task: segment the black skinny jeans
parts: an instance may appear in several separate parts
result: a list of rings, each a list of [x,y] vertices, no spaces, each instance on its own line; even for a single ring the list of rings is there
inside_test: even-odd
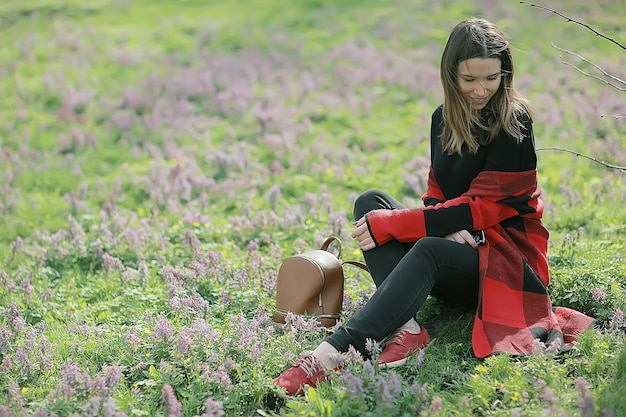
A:
[[[475,308],[478,294],[478,251],[470,246],[438,237],[425,237],[414,243],[404,243],[394,240],[363,253],[366,262],[377,289],[371,298],[353,317],[325,340],[341,352],[346,352],[351,345],[365,356],[369,355],[365,346],[368,338],[379,342],[416,315],[429,294],[453,304]],[[370,211],[378,209],[401,209],[405,207],[391,196],[379,190],[370,190],[357,197],[354,209],[354,219],[358,220]]]

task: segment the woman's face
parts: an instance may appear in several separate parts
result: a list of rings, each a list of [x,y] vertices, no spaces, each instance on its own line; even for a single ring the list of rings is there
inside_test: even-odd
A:
[[[491,98],[497,91],[501,83],[501,61],[497,58],[472,58],[460,62],[458,67],[457,80],[460,91],[472,108],[479,110],[485,107]]]

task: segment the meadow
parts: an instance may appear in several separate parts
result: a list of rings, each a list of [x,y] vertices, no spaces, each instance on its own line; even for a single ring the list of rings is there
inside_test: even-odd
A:
[[[0,416],[494,416],[626,416],[626,171],[610,168],[567,152],[545,149],[559,146],[623,167],[626,161],[626,92],[563,63],[563,59],[607,81],[597,68],[551,45],[578,53],[619,79],[626,80],[626,50],[589,30],[549,12],[515,1],[243,0],[235,2],[203,0],[26,0],[0,3],[0,400]],[[501,355],[479,360],[473,356],[470,342],[472,316],[429,299],[418,317],[435,337],[427,349],[396,370],[383,370],[354,354],[346,371],[301,398],[284,398],[271,381],[303,351],[315,347],[326,334],[311,321],[294,316],[282,327],[272,322],[277,269],[288,255],[319,247],[329,234],[343,240],[343,259],[363,260],[350,236],[354,197],[368,188],[383,188],[409,206],[419,207],[428,172],[430,115],[442,99],[438,63],[449,31],[460,19],[481,15],[500,25],[511,39],[517,66],[517,86],[533,103],[541,185],[546,206],[545,222],[550,231],[551,296],[554,304],[576,308],[598,319],[566,356],[538,344],[535,354],[522,358]],[[549,6],[625,44],[626,3],[621,0],[557,0]],[[343,321],[359,309],[375,289],[367,273],[347,266]]]

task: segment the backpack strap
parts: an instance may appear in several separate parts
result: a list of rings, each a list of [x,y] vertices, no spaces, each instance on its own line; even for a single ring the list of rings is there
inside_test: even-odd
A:
[[[349,260],[347,261],[343,261],[342,264],[350,264],[358,267],[362,269],[367,272],[369,272],[368,266],[362,262]]]
[[[340,258],[342,250],[341,241],[338,237],[334,236],[330,236],[325,240],[321,246],[321,250],[327,251],[331,243],[336,242],[337,242],[338,249],[339,251],[337,257]]]
[[[341,241],[338,237],[334,236],[330,236],[322,244],[320,249],[327,251],[331,243],[337,242],[339,252],[337,256],[340,260],[342,251]],[[342,264],[350,264],[358,267],[364,270],[364,271],[369,272],[367,265],[361,262],[357,261],[347,260],[349,261],[343,261]]]

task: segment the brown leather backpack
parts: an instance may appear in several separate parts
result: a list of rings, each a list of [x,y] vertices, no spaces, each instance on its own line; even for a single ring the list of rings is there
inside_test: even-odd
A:
[[[335,325],[340,316],[342,307],[344,285],[343,264],[348,263],[368,271],[367,266],[361,262],[353,261],[341,262],[341,242],[339,238],[331,236],[324,242],[319,250],[314,250],[292,256],[286,259],[281,266],[278,273],[276,291],[276,307],[273,319],[275,323],[285,323],[285,318],[288,312],[316,318],[320,325],[324,327],[330,327]],[[329,245],[334,242],[338,244],[339,251],[337,256],[328,251]]]

